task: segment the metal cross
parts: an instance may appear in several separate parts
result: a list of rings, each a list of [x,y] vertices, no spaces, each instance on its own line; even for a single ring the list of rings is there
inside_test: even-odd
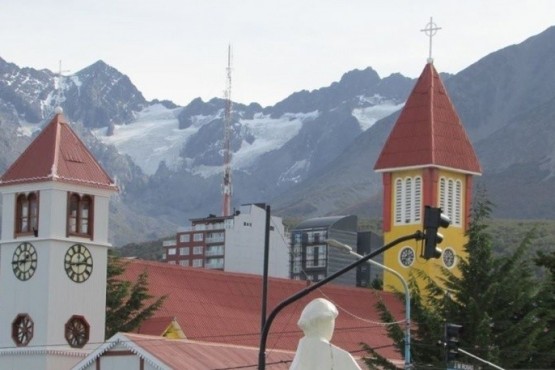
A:
[[[423,32],[429,37],[429,54],[428,61],[430,64],[433,60],[432,55],[432,40],[433,36],[437,33],[437,31],[442,29],[441,27],[437,27],[437,25],[433,22],[433,18],[431,17],[430,16],[430,21],[426,26],[425,28],[420,31]]]

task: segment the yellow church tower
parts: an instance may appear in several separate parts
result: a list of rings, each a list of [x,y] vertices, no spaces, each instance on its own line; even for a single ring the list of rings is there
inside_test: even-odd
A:
[[[397,238],[423,229],[424,206],[441,207],[443,213],[451,219],[451,226],[441,231],[444,237],[443,241],[439,246],[443,251],[441,258],[427,260],[423,258],[423,248],[422,241],[411,241],[397,246],[384,253],[384,264],[402,274],[407,280],[413,271],[417,269],[423,270],[434,280],[440,272],[439,265],[455,270],[459,258],[464,255],[463,247],[466,242],[465,232],[468,226],[471,201],[473,176],[482,174],[480,165],[471,143],[430,57],[411,93],[380,154],[374,168],[376,172],[383,173],[383,221],[384,243],[388,243]],[[402,285],[396,276],[384,273],[384,290],[402,290]]]

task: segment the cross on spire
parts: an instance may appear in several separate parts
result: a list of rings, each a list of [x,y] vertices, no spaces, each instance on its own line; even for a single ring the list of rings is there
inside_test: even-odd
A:
[[[57,95],[58,104],[61,104],[62,96],[62,83],[63,73],[66,72],[71,72],[68,70],[63,70],[62,67],[62,62],[63,61],[59,60],[59,66],[58,73],[55,73],[56,79],[56,83],[55,87],[57,91]],[[63,111],[61,107],[61,106],[58,105],[55,109],[56,114],[57,113],[61,113]]]
[[[437,27],[437,25],[433,22],[433,18],[431,16],[429,22],[424,29],[420,30],[420,31],[425,33],[429,38],[429,50],[428,63],[432,63],[433,62],[432,53],[432,40],[433,36],[437,33],[437,31],[442,29],[441,27]]]

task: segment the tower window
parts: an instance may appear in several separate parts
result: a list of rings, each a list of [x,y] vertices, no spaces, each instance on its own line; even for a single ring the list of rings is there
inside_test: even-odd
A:
[[[461,226],[462,220],[462,184],[461,180],[449,178],[441,177],[439,184],[439,205],[442,209],[443,213],[449,217],[453,226]]]
[[[92,238],[93,224],[93,197],[89,195],[82,195],[75,193],[70,193],[68,201],[67,230],[68,235],[83,236]]]
[[[16,202],[15,231],[15,235],[24,235],[31,234],[38,235],[38,219],[39,211],[38,192],[31,192],[29,193],[17,195]]]
[[[422,181],[421,177],[417,176],[413,177],[398,178],[395,182],[395,191],[394,220],[395,224],[412,224],[420,222],[421,218],[422,186]]]

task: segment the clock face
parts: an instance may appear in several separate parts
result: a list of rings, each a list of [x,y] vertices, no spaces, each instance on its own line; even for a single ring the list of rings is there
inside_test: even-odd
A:
[[[446,267],[451,268],[455,265],[455,254],[453,250],[449,248],[447,248],[442,254],[443,263],[444,263]]]
[[[88,248],[81,244],[74,244],[67,251],[64,258],[64,268],[69,278],[75,282],[81,283],[87,280],[91,275],[93,268],[93,261],[92,256]]]
[[[30,279],[33,275],[37,267],[37,253],[35,247],[31,243],[27,242],[23,242],[17,246],[13,254],[12,261],[12,268],[15,275],[19,280],[25,281]]]
[[[415,257],[415,254],[413,249],[409,247],[405,247],[400,251],[399,255],[399,259],[402,265],[406,267],[408,267],[412,265],[414,261]]]
[[[81,348],[88,342],[89,338],[89,333],[90,327],[88,323],[83,316],[74,315],[66,322],[65,327],[65,338],[69,345],[74,348]]]
[[[26,314],[19,314],[13,322],[12,325],[12,337],[17,346],[27,346],[33,337],[34,329],[34,323],[30,316]]]

